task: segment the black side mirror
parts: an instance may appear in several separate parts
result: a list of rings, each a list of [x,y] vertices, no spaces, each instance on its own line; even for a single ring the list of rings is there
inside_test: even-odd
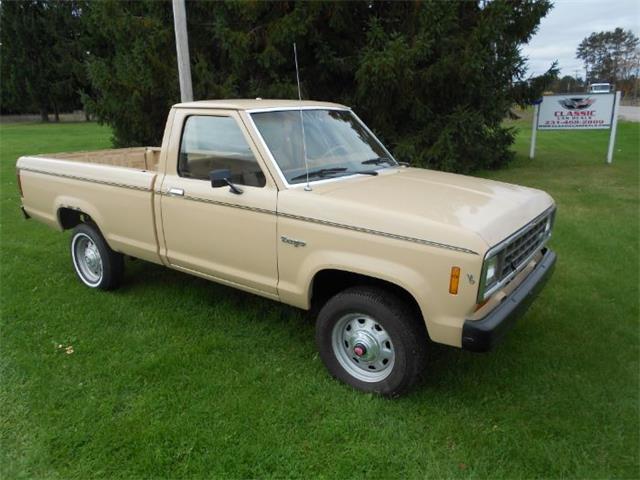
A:
[[[217,188],[227,186],[229,186],[231,191],[236,194],[242,194],[244,191],[235,185],[230,181],[231,173],[229,169],[220,169],[216,170],[209,171],[209,176],[212,188]]]
[[[217,188],[227,186],[228,182],[231,177],[231,172],[227,169],[220,169],[218,170],[213,170],[209,172],[209,177],[213,188]]]

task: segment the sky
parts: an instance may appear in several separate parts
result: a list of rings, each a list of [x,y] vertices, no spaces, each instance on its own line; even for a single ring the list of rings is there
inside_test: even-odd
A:
[[[568,75],[575,76],[577,70],[580,77],[584,78],[584,67],[581,61],[575,58],[575,53],[580,42],[593,32],[612,30],[618,27],[632,30],[636,36],[640,36],[640,0],[555,0],[554,7],[547,16],[542,19],[538,31],[528,45],[524,45],[522,49],[524,56],[528,58],[529,74],[538,75],[545,72],[550,66],[554,60],[558,60],[561,71],[560,76]]]

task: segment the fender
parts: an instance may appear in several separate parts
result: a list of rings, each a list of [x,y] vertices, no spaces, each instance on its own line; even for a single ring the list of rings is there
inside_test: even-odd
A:
[[[61,222],[60,215],[60,211],[63,207],[83,213],[91,217],[94,222],[102,232],[102,227],[104,224],[104,219],[95,206],[89,202],[83,199],[66,195],[58,195],[54,201],[54,214],[57,221],[57,229],[62,232],[64,229]]]
[[[319,272],[326,270],[337,270],[361,275],[385,281],[403,289],[411,295],[419,306],[424,319],[429,318],[428,306],[419,300],[431,296],[432,288],[427,278],[418,270],[409,266],[372,256],[346,252],[321,250],[309,253],[300,266],[297,281],[293,283],[280,281],[278,287],[281,300],[304,309],[310,309],[313,286],[313,282]]]

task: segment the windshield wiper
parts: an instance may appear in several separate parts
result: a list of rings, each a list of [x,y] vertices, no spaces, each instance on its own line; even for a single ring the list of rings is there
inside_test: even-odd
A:
[[[309,178],[316,177],[322,177],[333,174],[343,173],[346,175],[358,174],[376,176],[378,175],[378,172],[374,170],[364,170],[348,171],[348,169],[340,167],[341,168],[328,168],[311,171],[309,173]],[[305,173],[292,178],[290,181],[293,181],[307,178],[307,174]]]
[[[384,163],[386,163],[390,165],[395,165],[395,162],[390,159],[386,157],[377,157],[361,162],[361,164],[366,165],[378,165]]]
[[[309,178],[314,177],[322,177],[337,173],[344,172],[348,169],[344,167],[340,167],[338,168],[326,168],[310,171],[306,173],[299,175],[290,179],[290,181],[293,181],[307,178],[307,175]]]

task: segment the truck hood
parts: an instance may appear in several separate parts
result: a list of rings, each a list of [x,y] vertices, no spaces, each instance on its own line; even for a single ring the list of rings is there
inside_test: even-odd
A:
[[[431,170],[411,168],[381,169],[379,176],[358,176],[325,183],[314,183],[312,192],[305,192],[301,187],[280,192],[279,211],[286,214],[307,217],[327,222],[396,235],[406,236],[478,252],[498,243],[525,225],[553,205],[553,199],[543,191],[495,181]],[[482,244],[469,239],[469,232],[483,240]],[[463,245],[471,241],[474,245]]]

